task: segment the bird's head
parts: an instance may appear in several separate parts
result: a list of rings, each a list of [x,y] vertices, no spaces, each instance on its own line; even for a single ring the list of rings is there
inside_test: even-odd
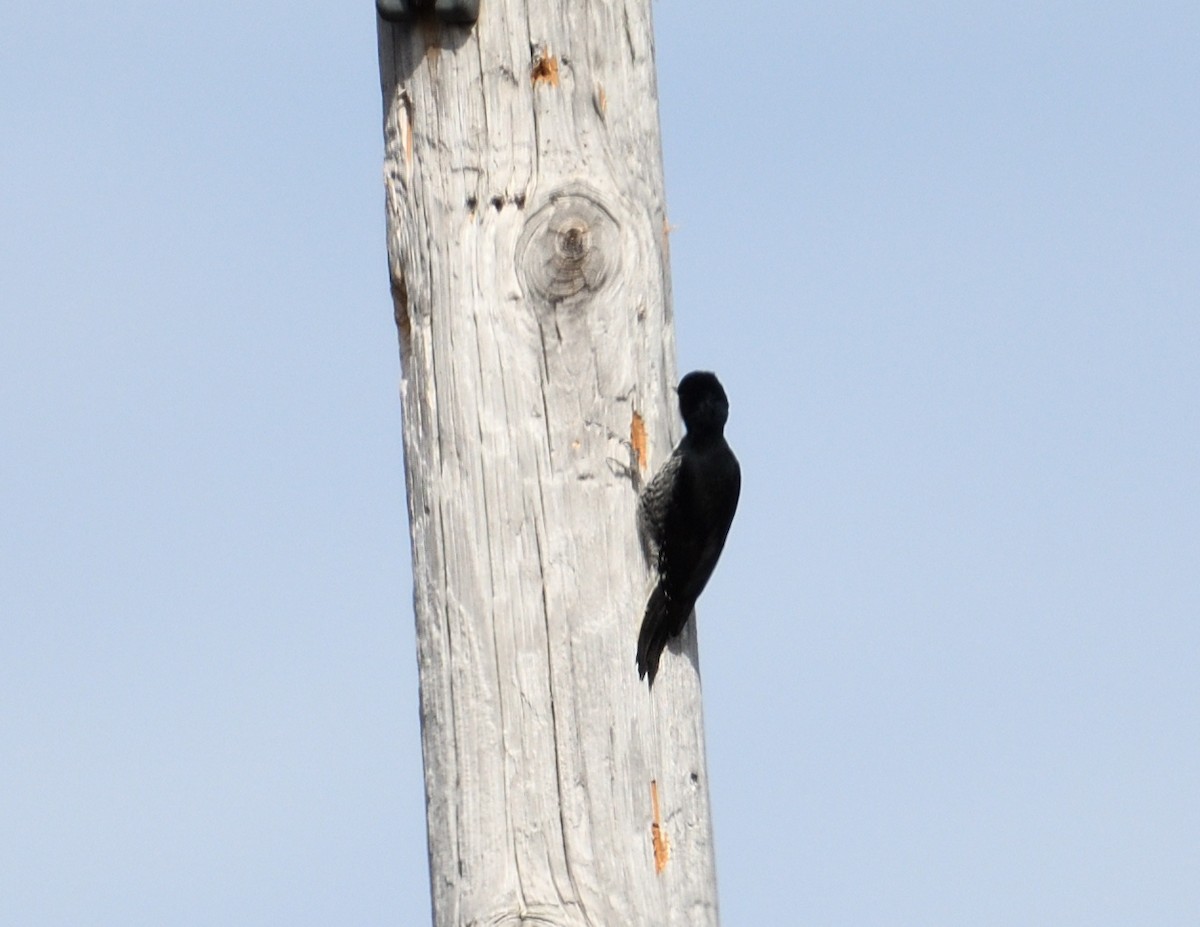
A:
[[[707,371],[694,371],[683,377],[677,388],[681,415],[689,433],[721,433],[728,418],[729,406],[726,394],[715,374]]]

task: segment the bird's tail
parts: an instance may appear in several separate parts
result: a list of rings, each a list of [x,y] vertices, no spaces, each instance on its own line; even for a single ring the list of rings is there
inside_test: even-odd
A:
[[[639,634],[636,660],[640,679],[649,676],[649,685],[652,689],[662,653],[670,639],[678,635],[683,629],[691,612],[691,608],[673,600],[660,582],[656,585],[649,598]]]

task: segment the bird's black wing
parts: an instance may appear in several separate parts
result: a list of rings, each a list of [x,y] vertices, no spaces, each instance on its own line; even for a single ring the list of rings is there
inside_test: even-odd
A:
[[[723,549],[739,501],[741,480],[739,463],[726,445],[702,461],[703,474],[691,476],[692,498],[688,501],[695,513],[692,524],[685,526],[692,535],[692,543],[681,554],[689,565],[678,579],[677,597],[694,605],[711,577]]]

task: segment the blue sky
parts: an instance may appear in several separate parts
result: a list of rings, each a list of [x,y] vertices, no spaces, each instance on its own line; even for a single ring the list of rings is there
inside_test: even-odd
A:
[[[696,3],[656,0],[655,15],[680,369],[717,369],[734,405],[728,434],[742,461],[745,490],[728,549],[699,610],[709,763],[725,924],[1193,925],[1200,907],[1200,497],[1200,7],[1182,3]],[[370,4],[168,5],[117,1],[101,9],[10,9],[0,70],[0,439],[0,923],[27,925],[403,925],[429,922],[395,333],[386,279],[375,24]]]

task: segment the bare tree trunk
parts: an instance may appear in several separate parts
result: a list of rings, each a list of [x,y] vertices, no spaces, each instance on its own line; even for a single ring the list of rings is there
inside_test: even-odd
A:
[[[475,28],[443,25],[430,15],[412,25],[379,24],[384,107],[389,266],[401,346],[404,435],[412,541],[433,905],[436,925],[716,925],[717,905],[694,634],[666,656],[652,694],[639,681],[633,657],[649,579],[636,531],[636,482],[664,460],[677,434],[665,215],[649,0],[485,0]]]

